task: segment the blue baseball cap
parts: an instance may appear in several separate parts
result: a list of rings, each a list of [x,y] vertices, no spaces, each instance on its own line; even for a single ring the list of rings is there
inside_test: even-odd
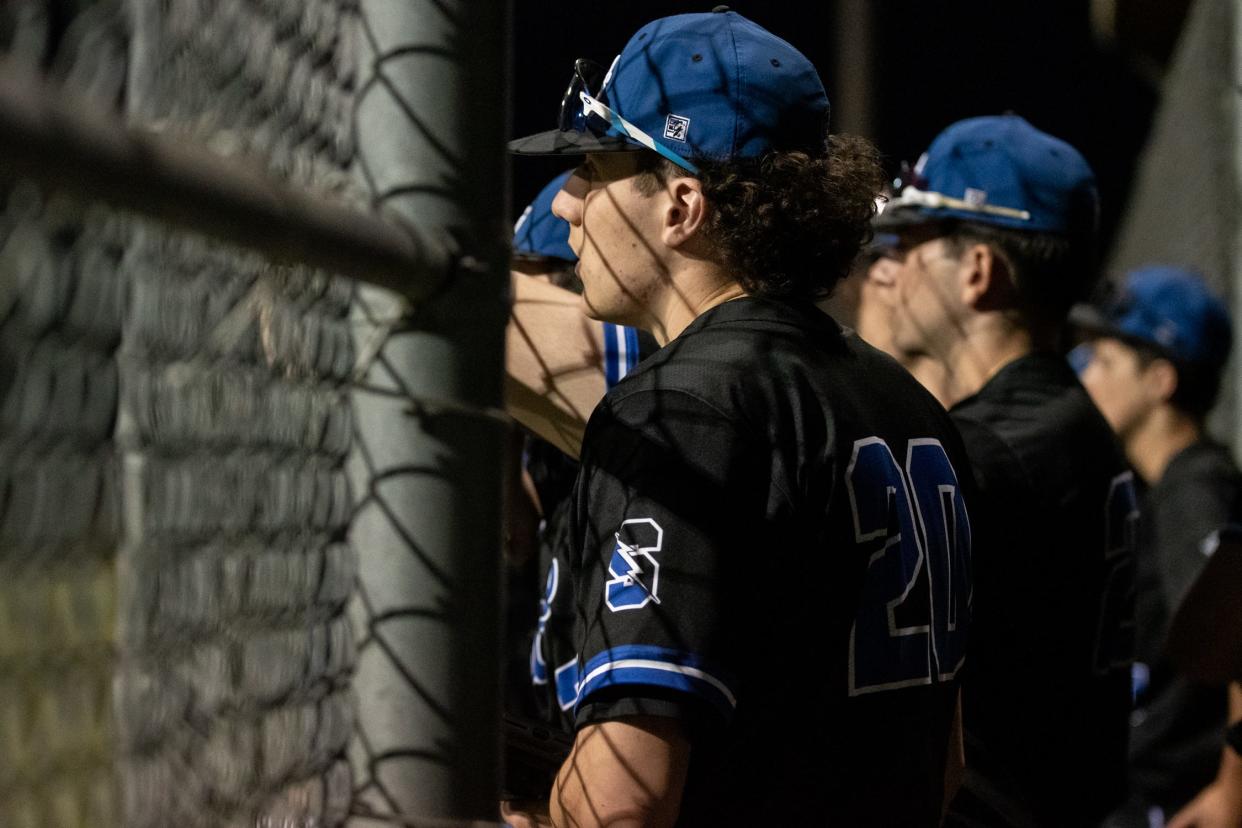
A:
[[[790,44],[738,14],[720,6],[714,12],[671,16],[646,24],[631,39],[606,72],[579,59],[562,105],[559,128],[509,142],[509,150],[515,154],[538,155],[581,154],[592,152],[651,150],[696,173],[695,160],[727,161],[758,157],[775,150],[802,150],[817,154],[825,150],[830,107],[822,82],[810,61]]]
[[[1015,229],[1077,236],[1094,234],[1098,224],[1099,198],[1094,174],[1082,155],[1067,143],[1041,131],[1017,115],[975,117],[954,123],[939,134],[913,168],[905,171],[896,189],[896,196],[886,204],[875,222],[882,227],[932,223],[949,218]]]
[[[552,179],[526,208],[515,224],[512,250],[515,255],[523,256],[561,259],[567,262],[577,262],[577,257],[568,243],[569,229],[568,223],[551,212],[552,201],[572,174],[572,169]]]
[[[1228,311],[1224,303],[1210,291],[1202,277],[1194,271],[1172,266],[1156,265],[1141,268],[1128,273],[1120,290],[1113,300],[1100,308],[1083,305],[1075,307],[1070,320],[1091,335],[1113,337],[1149,348],[1183,365],[1219,368],[1225,364],[1232,344],[1232,327]]]

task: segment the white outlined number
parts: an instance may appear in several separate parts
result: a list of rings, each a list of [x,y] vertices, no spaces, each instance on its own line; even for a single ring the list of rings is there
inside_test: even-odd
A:
[[[850,640],[849,693],[858,695],[921,685],[953,678],[963,661],[970,602],[970,527],[957,476],[940,441],[928,437],[908,441],[905,468],[900,467],[886,442],[876,436],[856,441],[845,478],[852,510],[856,543],[871,549],[860,602]]]
[[[1104,580],[1095,646],[1094,668],[1096,675],[1104,675],[1118,668],[1128,668],[1134,654],[1135,551],[1137,544],[1138,501],[1132,472],[1126,471],[1111,480],[1105,507],[1105,532]]]
[[[615,544],[608,570],[611,577],[605,584],[605,603],[612,612],[641,609],[652,603],[659,604],[659,581],[660,565],[654,554],[662,551],[663,529],[655,520],[650,518],[625,519],[615,534]]]

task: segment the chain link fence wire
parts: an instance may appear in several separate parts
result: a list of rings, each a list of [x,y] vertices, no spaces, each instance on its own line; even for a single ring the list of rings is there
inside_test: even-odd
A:
[[[113,824],[117,811],[115,776],[116,739],[110,696],[117,650],[115,568],[119,526],[119,499],[111,439],[119,391],[116,355],[122,335],[123,292],[115,275],[124,252],[125,231],[113,218],[46,195],[27,183],[0,180],[0,471],[0,825],[22,826]],[[51,59],[58,20],[47,9],[31,4],[5,8],[2,32],[12,61],[70,76],[71,59]],[[115,83],[100,75],[91,77],[101,91],[116,95]]]
[[[26,181],[0,180],[0,770],[0,826],[47,826],[336,826],[347,820],[354,787],[345,750],[353,732],[355,635],[345,609],[356,579],[356,556],[346,540],[353,499],[344,470],[354,428],[347,394],[356,359],[350,325],[351,283],[307,268],[273,265],[252,254],[40,190]],[[45,0],[0,7],[0,48],[8,61],[44,74],[62,88],[142,126],[228,154],[261,159],[273,176],[348,204],[369,204],[351,177],[357,7],[347,0]]]

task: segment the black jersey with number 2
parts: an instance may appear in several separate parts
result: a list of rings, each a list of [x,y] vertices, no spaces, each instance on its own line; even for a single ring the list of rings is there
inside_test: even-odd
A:
[[[936,825],[940,813],[945,755],[969,621],[970,527],[962,488],[969,483],[961,444],[944,410],[895,363],[815,309],[741,297],[706,312],[608,394],[588,423],[575,499],[570,552],[550,597],[574,601],[576,654],[547,654],[547,678],[579,726],[632,715],[672,716],[682,720],[693,743],[680,825]]]

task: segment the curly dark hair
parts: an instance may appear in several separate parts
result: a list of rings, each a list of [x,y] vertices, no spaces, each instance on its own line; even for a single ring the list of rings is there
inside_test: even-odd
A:
[[[784,300],[813,300],[827,295],[846,274],[862,246],[870,240],[876,198],[885,184],[878,151],[867,139],[846,135],[828,136],[825,154],[813,157],[803,152],[774,152],[757,159],[727,162],[700,161],[698,177],[712,209],[705,228],[707,238],[721,250],[725,263],[748,293]],[[636,185],[644,195],[654,195],[668,178],[687,173],[654,153],[646,153]]]

